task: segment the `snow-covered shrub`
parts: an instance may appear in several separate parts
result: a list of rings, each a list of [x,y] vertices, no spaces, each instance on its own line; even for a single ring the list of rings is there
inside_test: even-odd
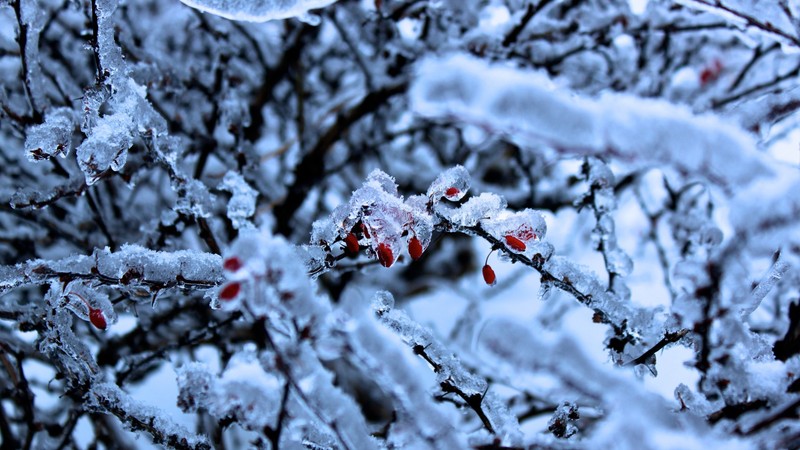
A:
[[[3,448],[215,448],[668,449],[795,448],[800,446],[800,180],[798,144],[800,5],[796,1],[536,0],[401,1],[269,0],[9,0],[0,2],[0,337],[0,440]]]

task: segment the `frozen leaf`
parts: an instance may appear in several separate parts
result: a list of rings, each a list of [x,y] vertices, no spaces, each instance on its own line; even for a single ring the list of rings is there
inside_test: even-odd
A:
[[[107,294],[95,289],[88,285],[82,280],[76,280],[69,283],[64,287],[62,296],[66,307],[75,313],[76,316],[88,321],[98,329],[105,330],[109,324],[117,322],[117,316]]]
[[[398,195],[397,185],[395,179],[386,173],[378,169],[375,169],[369,174],[364,182],[365,186],[371,186],[390,195],[397,197]]]

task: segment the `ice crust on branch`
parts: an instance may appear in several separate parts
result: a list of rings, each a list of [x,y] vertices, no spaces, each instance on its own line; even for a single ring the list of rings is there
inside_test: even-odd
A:
[[[417,77],[409,90],[412,111],[429,118],[469,123],[508,135],[522,146],[543,142],[562,152],[577,155],[607,155],[641,164],[666,163],[687,174],[700,176],[723,185],[746,184],[761,176],[769,174],[770,169],[757,151],[754,139],[742,130],[712,115],[695,115],[687,108],[662,101],[617,94],[607,94],[595,99],[588,99],[556,86],[552,80],[542,73],[495,64],[460,54],[423,60],[417,67]]]
[[[461,396],[476,398],[481,398],[476,407],[482,412],[499,439],[506,445],[515,446],[521,442],[521,433],[518,422],[496,395],[490,390],[487,381],[481,377],[472,373],[464,365],[443,343],[436,338],[430,330],[414,322],[404,311],[394,308],[394,300],[390,292],[380,291],[375,294],[372,302],[373,308],[377,314],[380,322],[397,335],[417,353],[423,352],[425,360],[434,366],[438,381],[443,388],[450,386]]]
[[[2,266],[0,272],[0,294],[23,284],[43,284],[62,276],[97,280],[105,284],[123,285],[127,283],[170,286],[184,283],[210,288],[222,281],[221,259],[219,255],[189,250],[169,252],[152,250],[136,245],[125,244],[118,251],[113,252],[109,249],[96,249],[92,255],[84,255],[69,257],[58,260],[34,260],[12,266]]]
[[[115,415],[122,421],[128,429],[136,431],[144,430],[148,432],[156,443],[169,447],[176,447],[202,449],[211,449],[207,439],[203,436],[189,432],[186,428],[172,420],[168,414],[154,406],[147,405],[134,399],[114,383],[95,383],[88,395],[88,405],[100,411]]]
[[[180,0],[185,4],[198,10],[233,20],[242,21],[259,22],[305,16],[310,10],[326,7],[337,0],[205,0]]]

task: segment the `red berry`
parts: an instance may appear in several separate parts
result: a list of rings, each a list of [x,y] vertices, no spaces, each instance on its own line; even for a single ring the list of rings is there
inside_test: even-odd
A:
[[[490,265],[487,264],[483,266],[482,272],[484,280],[488,286],[493,286],[496,284],[496,276],[493,270]]]
[[[458,188],[454,187],[449,187],[445,192],[445,196],[448,197],[448,198],[457,196],[460,192],[460,190]]]
[[[219,293],[220,299],[227,301],[233,300],[239,293],[241,289],[241,286],[239,282],[232,282],[223,286]]]
[[[715,73],[710,69],[706,68],[701,71],[701,72],[699,77],[701,85],[705,85],[712,81],[715,77]]]
[[[368,227],[364,224],[362,222],[361,227],[364,237],[367,237],[365,238],[370,239],[371,238]]]
[[[511,235],[506,235],[505,238],[508,245],[510,247],[514,250],[522,252],[526,250],[526,244],[519,239]]]
[[[390,268],[394,261],[394,258],[392,250],[388,245],[384,243],[379,243],[377,250],[379,261],[384,267]]]
[[[722,71],[723,67],[722,63],[716,58],[712,63],[705,67],[701,72],[699,76],[700,81],[701,85],[705,85],[718,79]]]
[[[230,272],[236,272],[242,268],[243,264],[240,258],[236,256],[232,256],[227,258],[223,262],[223,269]]]
[[[89,308],[89,318],[92,325],[101,330],[105,330],[107,327],[107,323],[103,313],[100,309]]]
[[[353,233],[349,233],[345,238],[346,249],[347,253],[351,255],[355,255],[359,252],[360,248],[358,240]]]
[[[413,236],[409,241],[408,248],[409,254],[413,260],[417,260],[421,258],[423,252],[423,248],[421,243],[417,237]]]

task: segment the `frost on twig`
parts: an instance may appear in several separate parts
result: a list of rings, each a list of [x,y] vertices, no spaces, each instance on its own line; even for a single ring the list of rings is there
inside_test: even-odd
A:
[[[518,422],[490,389],[485,379],[472,373],[427,329],[411,320],[406,313],[393,307],[394,301],[389,292],[378,292],[373,301],[374,308],[381,323],[399,335],[406,344],[413,349],[414,353],[424,359],[436,374],[441,389],[445,394],[454,393],[473,410],[489,432],[496,435],[507,445],[518,445],[521,437]]]
[[[212,448],[206,438],[190,432],[172,420],[161,410],[156,407],[146,405],[136,400],[117,386],[109,383],[95,383],[88,393],[88,406],[98,411],[114,415],[132,431],[144,431],[152,438],[154,442],[171,448],[203,450]]]
[[[216,286],[221,280],[221,258],[217,255],[194,251],[163,252],[150,250],[136,245],[124,245],[119,251],[113,252],[108,249],[97,249],[92,255],[68,257],[60,260],[34,260],[12,266],[0,266],[0,293],[24,285],[43,284],[55,279],[67,280],[78,279],[95,281],[98,285],[113,286],[123,288],[130,286],[140,286],[153,291],[174,287],[192,287],[200,289],[206,289]]]

